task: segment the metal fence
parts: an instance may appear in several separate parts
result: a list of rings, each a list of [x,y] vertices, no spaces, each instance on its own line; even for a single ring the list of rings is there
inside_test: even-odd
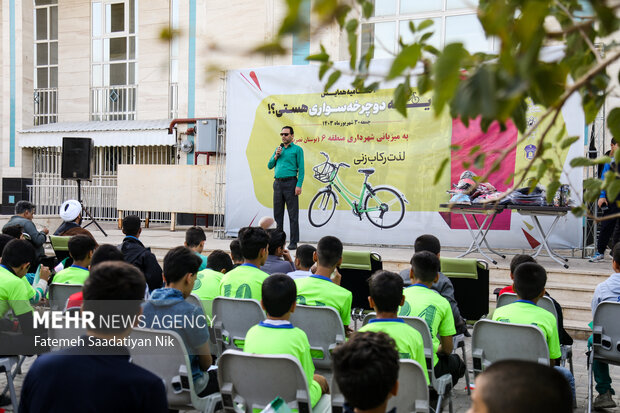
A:
[[[136,120],[137,85],[129,85],[126,86],[91,87],[91,109],[90,120],[95,121]]]
[[[171,146],[151,146],[149,147],[96,147],[94,155],[95,163],[91,181],[82,181],[82,199],[85,206],[95,219],[105,221],[117,220],[117,172],[119,164],[175,164],[176,149]],[[56,215],[62,202],[68,199],[77,199],[77,185],[75,181],[61,179],[61,166],[62,152],[60,147],[33,148],[33,184],[29,186],[29,199],[37,206],[37,213]],[[150,215],[151,222],[170,222],[170,213],[154,212]],[[127,211],[127,213],[134,213],[145,219],[146,212]]]
[[[57,104],[58,96],[58,88],[40,88],[34,90],[33,96],[34,108],[33,124],[35,126],[52,123],[56,123],[58,120],[58,108]]]

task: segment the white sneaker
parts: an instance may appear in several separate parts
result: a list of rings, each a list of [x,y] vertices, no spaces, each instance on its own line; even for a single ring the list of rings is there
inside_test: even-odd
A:
[[[604,254],[598,253],[597,251],[589,260],[589,262],[599,262],[604,260]]]

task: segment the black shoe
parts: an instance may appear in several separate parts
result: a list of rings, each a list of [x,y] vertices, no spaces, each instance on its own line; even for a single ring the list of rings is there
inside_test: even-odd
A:
[[[287,250],[295,250],[297,248],[297,244],[295,243],[290,243],[287,248],[289,249]]]

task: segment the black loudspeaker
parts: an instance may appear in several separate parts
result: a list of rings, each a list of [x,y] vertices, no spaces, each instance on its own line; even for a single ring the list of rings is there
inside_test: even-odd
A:
[[[64,137],[62,148],[62,160],[61,177],[64,179],[91,180],[91,175],[94,169],[94,146],[92,138],[82,138]]]

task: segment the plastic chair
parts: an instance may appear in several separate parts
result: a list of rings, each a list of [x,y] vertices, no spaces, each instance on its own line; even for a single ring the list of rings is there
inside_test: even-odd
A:
[[[386,411],[390,411],[396,407],[396,412],[407,413],[429,413],[429,397],[428,388],[422,366],[419,365],[416,361],[408,359],[401,359],[400,363],[398,379],[399,383],[399,390],[397,395],[390,398],[388,404]],[[345,399],[338,386],[336,381],[333,377],[330,384],[330,388],[332,407],[332,413],[342,413],[344,407]]]
[[[453,407],[451,394],[452,384],[452,378],[450,374],[446,374],[440,377],[435,377],[433,355],[434,352],[432,339],[429,327],[423,319],[416,317],[400,317],[410,326],[418,331],[422,337],[424,345],[424,351],[426,362],[426,368],[433,387],[437,392],[439,396],[437,403],[436,411],[441,411],[443,401],[447,396],[449,404],[449,412],[453,413]],[[364,326],[367,322],[376,317],[376,313],[368,313],[363,321]]]
[[[209,323],[208,329],[209,333],[209,343],[210,349],[213,355],[219,357],[221,353],[220,348],[217,344],[214,326],[214,322],[212,316],[212,306],[213,300],[201,300],[195,293],[191,293],[185,300],[187,302],[194,305],[202,308]]]
[[[563,368],[568,360],[571,374],[573,374],[572,345],[560,345],[562,355],[561,358],[561,365]],[[553,314],[556,319],[558,319],[558,315],[552,299],[546,296],[544,296],[538,300],[537,305]],[[518,299],[517,295],[512,293],[505,293],[498,296],[496,306],[496,308],[516,302]]]
[[[59,262],[66,258],[70,256],[68,246],[68,242],[71,237],[69,236],[61,236],[49,235],[50,242],[53,250],[58,261]]]
[[[15,388],[13,379],[13,375],[11,369],[14,362],[12,362],[10,357],[0,357],[0,373],[3,372],[5,373],[7,380],[7,384],[13,410],[16,413],[18,412],[18,408],[17,395]],[[16,361],[16,357],[12,358]]]
[[[295,310],[291,315],[290,320],[292,324],[305,332],[309,341],[314,364],[316,369],[326,371],[332,371],[331,351],[338,345],[345,341],[345,333],[341,318],[338,312],[332,307],[324,307],[297,305]]]
[[[196,409],[202,412],[214,412],[217,403],[221,400],[220,394],[216,393],[202,398],[198,396],[194,387],[190,362],[184,342],[176,332],[167,330],[141,329],[134,329],[130,335],[131,339],[142,339],[144,343],[153,343],[153,345],[139,345],[130,349],[131,361],[157,375],[163,380],[166,390],[169,409],[180,410]],[[155,343],[166,343],[166,345],[155,346]]]
[[[216,344],[219,348],[220,355],[224,350],[231,349],[243,349],[243,346],[246,333],[252,327],[265,319],[265,315],[258,301],[251,299],[242,299],[222,297],[216,297],[213,301],[213,326],[216,339]]]
[[[592,346],[588,356],[588,396],[587,413],[592,411],[593,385],[593,378],[592,363],[595,359],[612,365],[620,365],[620,323],[617,322],[620,317],[620,302],[601,302],[596,308],[593,319],[593,336]]]
[[[242,411],[248,413],[265,408],[276,397],[283,399],[291,409],[297,409],[299,413],[330,412],[330,395],[323,395],[316,406],[312,408],[307,380],[300,363],[296,358],[288,354],[274,355],[261,355],[246,353],[236,350],[228,350],[223,353],[218,361],[218,377],[224,410],[231,413]]]
[[[475,376],[496,361],[507,359],[513,359],[531,361],[546,365],[550,363],[548,346],[544,334],[536,325],[521,325],[488,320],[480,320],[474,326],[472,337],[472,353],[474,373]]]
[[[83,285],[79,284],[64,284],[52,283],[49,287],[49,295],[50,309],[56,311],[61,311],[65,309],[69,297],[73,294],[82,291]]]

